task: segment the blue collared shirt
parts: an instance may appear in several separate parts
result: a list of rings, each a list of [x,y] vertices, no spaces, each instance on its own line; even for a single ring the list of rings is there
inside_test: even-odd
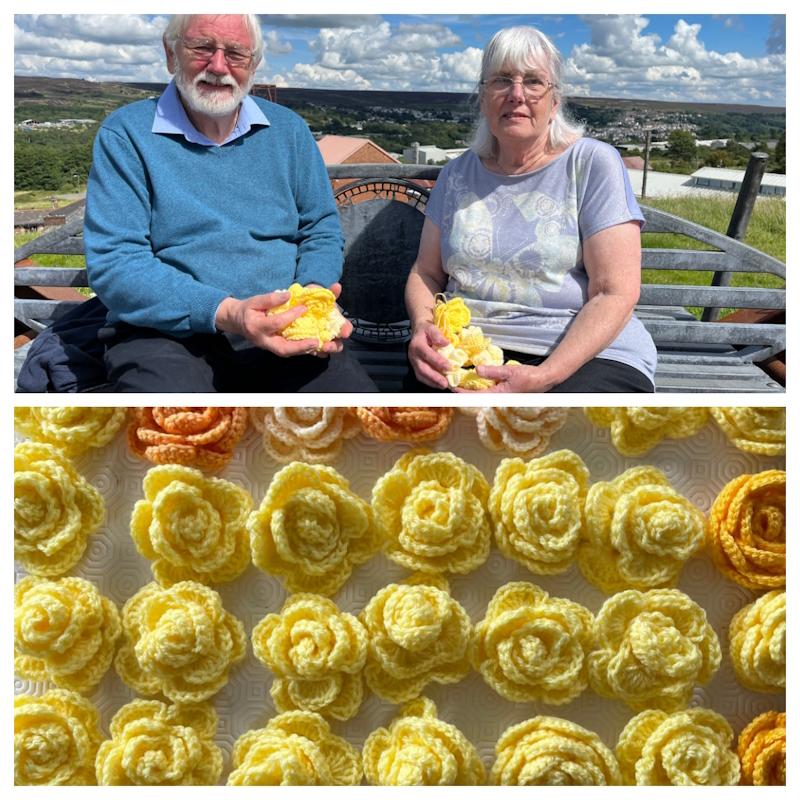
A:
[[[195,128],[189,119],[178,95],[177,88],[173,79],[159,99],[152,127],[152,133],[181,134],[190,142],[205,146],[221,146],[209,139]],[[222,144],[226,144],[240,137],[249,131],[253,125],[270,125],[266,116],[250,96],[246,95],[241,104],[235,128],[229,137]]]

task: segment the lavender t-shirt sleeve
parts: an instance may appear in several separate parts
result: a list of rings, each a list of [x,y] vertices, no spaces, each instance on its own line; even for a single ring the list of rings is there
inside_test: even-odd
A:
[[[578,222],[581,241],[602,230],[629,221],[637,221],[640,228],[644,226],[644,218],[633,193],[626,167],[617,151],[608,145],[592,147],[591,157],[586,163],[585,170],[578,186]]]

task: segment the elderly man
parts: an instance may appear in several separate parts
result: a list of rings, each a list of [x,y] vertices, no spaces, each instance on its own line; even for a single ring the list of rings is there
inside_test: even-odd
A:
[[[89,184],[84,234],[89,283],[108,309],[106,325],[100,332],[110,382],[121,392],[268,391],[372,391],[376,388],[343,342],[353,329],[346,322],[340,336],[317,351],[318,340],[289,341],[278,332],[305,311],[303,305],[269,317],[265,312],[286,302],[291,283],[328,287],[339,297],[343,242],[335,203],[320,152],[303,119],[286,109],[248,95],[264,46],[257,15],[173,15],[162,37],[169,71],[175,77],[161,97],[132,104],[110,114],[97,135]]]

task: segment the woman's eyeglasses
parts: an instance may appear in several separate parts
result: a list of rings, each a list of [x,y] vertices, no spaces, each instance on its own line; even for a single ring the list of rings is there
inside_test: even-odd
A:
[[[213,58],[217,50],[222,50],[226,61],[232,67],[241,68],[249,65],[253,57],[253,52],[244,48],[236,47],[225,47],[216,44],[210,41],[187,41],[181,38],[178,40],[181,41],[187,53],[193,58],[199,61],[208,62]]]
[[[517,80],[507,76],[493,76],[480,82],[484,89],[488,94],[497,96],[509,93],[513,88],[516,83],[521,84],[525,97],[531,100],[538,100],[555,85],[551,82],[545,81],[541,78],[536,76],[530,76]]]

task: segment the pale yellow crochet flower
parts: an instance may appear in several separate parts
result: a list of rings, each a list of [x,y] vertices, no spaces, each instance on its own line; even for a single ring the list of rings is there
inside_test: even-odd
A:
[[[538,700],[554,705],[570,702],[586,688],[588,681],[587,656],[593,645],[594,617],[585,607],[566,599],[553,598],[540,588],[525,582],[514,582],[499,588],[490,602],[484,619],[476,625],[471,652],[471,664],[500,695],[514,702],[532,702]]]
[[[513,455],[525,458],[533,458],[541,455],[549,444],[551,438],[566,422],[569,412],[569,408],[552,407],[548,408],[526,407],[465,407],[460,409],[462,413],[476,419],[479,438],[486,448],[493,451],[505,449]]]
[[[363,563],[380,550],[380,541],[373,525],[371,508],[367,503],[350,491],[348,481],[333,468],[296,462],[283,468],[275,475],[259,508],[252,513],[247,523],[254,563],[262,571],[282,577],[289,591],[331,595],[340,589],[348,579],[355,565]]]
[[[468,573],[484,563],[489,554],[491,533],[487,509],[489,485],[479,470],[451,453],[430,453],[424,449],[405,453],[389,471],[376,482],[372,495],[372,506],[376,528],[385,542],[384,551],[389,559],[407,568],[433,574],[439,572]]]
[[[584,524],[583,509],[588,487],[589,470],[579,456],[568,450],[561,450],[527,462],[519,458],[504,459],[497,469],[489,500],[489,507],[498,546],[505,556],[521,563],[532,572],[539,574],[557,574],[565,571],[576,558]]]
[[[436,707],[432,700],[422,697],[403,706],[388,729],[379,728],[371,733],[365,742],[362,755],[365,776],[372,786],[472,786],[485,784],[486,772],[475,748],[456,727],[438,719]]]
[[[230,667],[245,658],[247,641],[242,623],[223,609],[219,594],[200,583],[185,581],[164,590],[153,581],[127,601],[122,611],[122,623],[125,639],[116,657],[115,666],[120,678],[141,695],[152,696],[161,693],[174,702],[200,702],[214,695],[227,683]]]
[[[364,674],[368,686],[382,698],[393,703],[402,703],[417,697],[431,680],[441,684],[458,683],[470,670],[469,649],[472,628],[469,616],[457,601],[450,596],[448,582],[442,577],[416,573],[400,584],[392,584],[382,589],[371,599],[359,617],[367,632],[369,642]]]
[[[121,633],[119,613],[113,601],[101,595],[93,584],[81,578],[71,577],[53,581],[31,576],[19,580],[14,589],[14,672],[18,677],[34,681],[51,680],[57,687],[87,694],[97,685],[111,664],[117,639]]]
[[[678,439],[693,436],[704,426],[708,418],[708,409],[697,407],[599,407],[584,409],[587,418],[597,427],[610,427],[612,440],[615,447],[622,455],[633,456],[644,455],[664,438]]]
[[[17,445],[14,449],[14,557],[28,573],[41,577],[53,577],[63,574],[79,561],[85,549],[87,535],[95,533],[104,520],[104,502],[99,492],[85,480],[57,448],[51,445],[28,442]]]
[[[114,716],[110,725],[111,739],[103,742],[97,754],[96,771],[98,784],[105,786],[199,786],[216,785],[222,772],[223,761],[220,749],[213,741],[218,725],[217,712],[208,704],[175,704],[169,706],[159,701],[136,699],[121,708]]]
[[[731,749],[733,731],[723,716],[713,711],[699,707],[669,714],[662,711],[644,711],[630,720],[621,733],[616,750],[624,785],[655,786],[732,786],[738,783],[740,775],[739,759]]]
[[[579,567],[587,579],[608,594],[631,588],[642,590],[672,587],[678,582],[683,564],[705,544],[706,519],[700,509],[674,490],[664,473],[654,467],[642,466],[629,469],[612,481],[595,483],[589,490],[585,505],[586,527],[586,540],[582,542],[578,556]]]
[[[253,425],[263,436],[263,444],[269,456],[282,463],[300,460],[310,463],[331,463],[340,456],[343,441],[354,437],[361,431],[360,420],[343,407],[272,407],[272,408],[250,408],[250,418]]]
[[[489,777],[490,785],[514,786],[545,785],[564,785],[597,786],[622,785],[622,780],[616,758],[595,733],[567,720],[545,716],[539,716],[506,729],[496,744],[496,759]]]
[[[200,471],[179,465],[165,465],[151,468],[143,480],[144,499],[135,504],[131,519],[131,535],[139,553],[153,562],[151,566],[155,578],[163,587],[187,580],[218,583],[234,580],[250,565],[250,543],[246,523],[253,506],[252,499],[244,489],[225,480],[205,477]]]
[[[779,470],[770,470],[754,475],[742,475],[730,481],[718,495],[711,509],[706,547],[715,563],[723,575],[750,589],[773,589],[783,587],[786,581],[786,472]]]
[[[270,692],[278,712],[300,710],[317,712],[341,720],[351,719],[358,711],[363,697],[363,669],[367,654],[367,632],[356,617],[339,611],[335,603],[319,595],[301,593],[289,596],[279,614],[269,614],[256,625],[252,633],[253,649],[257,659],[275,675]]]
[[[318,340],[318,347],[338,337],[345,322],[344,317],[338,309],[335,296],[329,289],[311,286],[304,287],[294,282],[287,290],[290,294],[290,299],[282,305],[266,311],[268,316],[283,312],[300,305],[305,305],[308,311],[280,331],[282,337],[291,340],[299,340],[314,338]]]
[[[728,438],[738,449],[767,456],[784,455],[786,451],[786,407],[711,407],[710,413]]]
[[[777,590],[769,592],[743,608],[733,617],[729,628],[730,656],[738,681],[752,691],[770,693],[784,692],[786,684],[786,592]]]
[[[14,408],[14,428],[34,441],[55,445],[68,457],[74,458],[92,447],[100,447],[112,440],[124,422],[126,412],[125,408],[86,407],[42,407]]]
[[[695,686],[707,684],[716,672],[721,662],[720,645],[716,634],[707,621],[705,612],[685,594],[675,589],[656,589],[644,593],[634,590],[623,591],[607,599],[596,617],[595,632],[597,650],[589,654],[589,678],[592,689],[601,696],[619,698],[635,711],[652,708],[671,712],[687,707]]]
[[[786,786],[786,714],[772,711],[757,716],[740,734],[737,749],[742,771],[741,784],[756,786]]]
[[[342,738],[333,734],[328,724],[318,713],[293,710],[274,718],[262,729],[248,731],[237,739],[233,751],[233,771],[228,778],[227,786],[355,786],[360,783],[363,775],[361,756],[355,748]]]
[[[18,694],[14,699],[14,786],[95,785],[95,756],[103,738],[98,728],[98,711],[92,703],[75,693],[62,690],[52,690],[39,697]]]

